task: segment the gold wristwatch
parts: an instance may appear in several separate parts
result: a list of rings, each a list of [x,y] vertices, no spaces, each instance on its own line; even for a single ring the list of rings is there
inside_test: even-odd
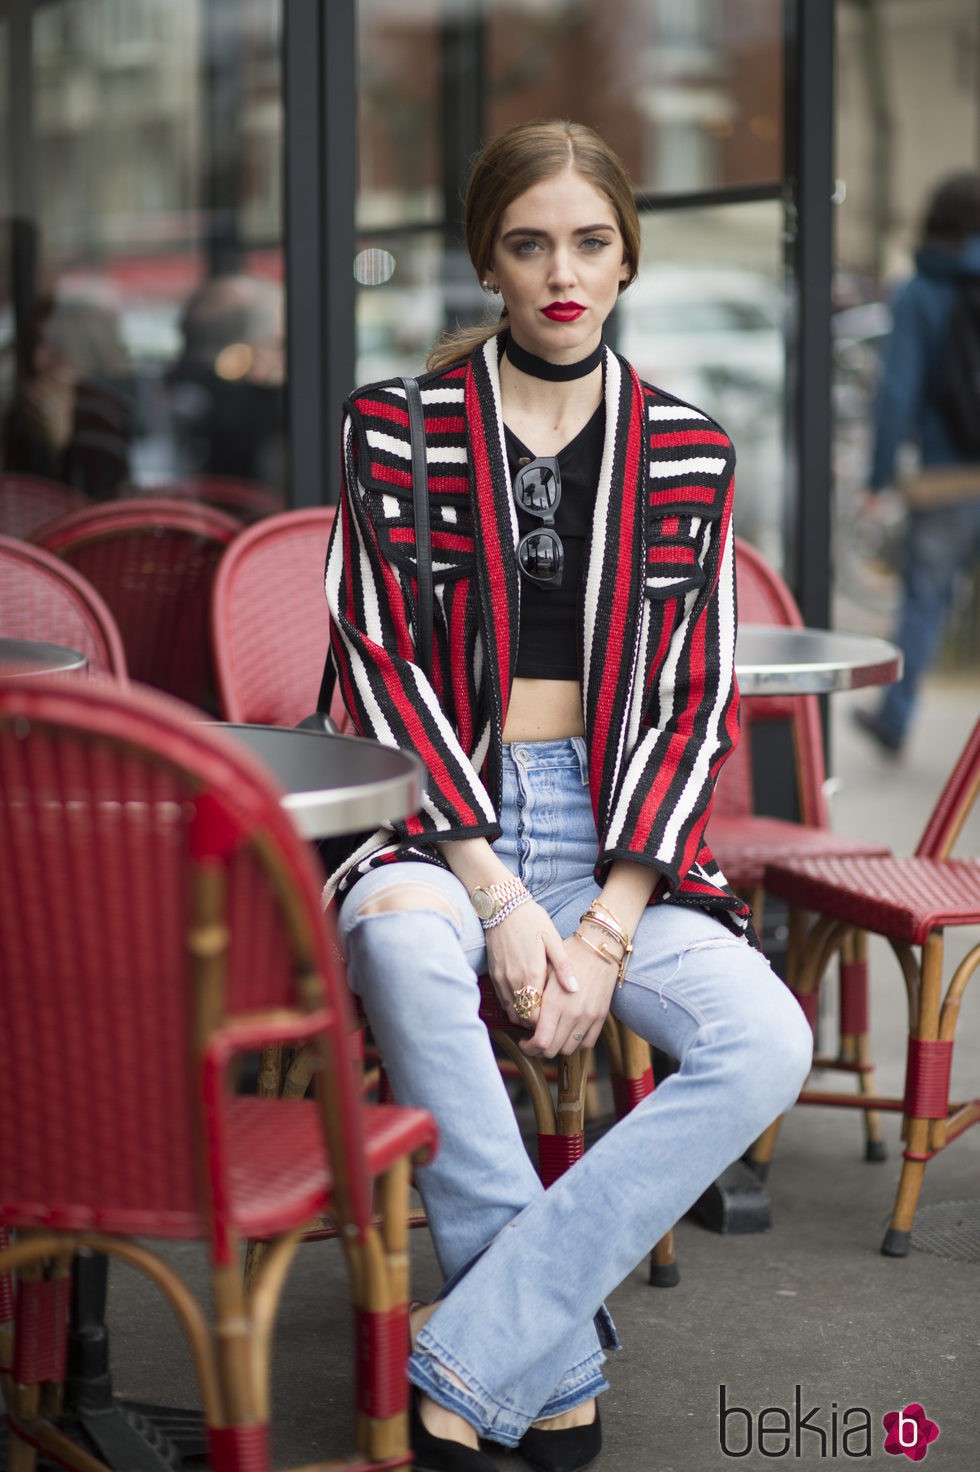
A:
[[[477,886],[470,894],[470,900],[477,915],[484,927],[491,923],[507,904],[522,897],[527,891],[521,880],[516,877],[488,885]]]

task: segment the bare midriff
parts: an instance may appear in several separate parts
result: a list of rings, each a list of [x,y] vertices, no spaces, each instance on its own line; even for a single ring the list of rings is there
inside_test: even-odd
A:
[[[503,735],[503,742],[559,740],[584,735],[581,686],[576,680],[551,680],[521,677],[514,680]]]

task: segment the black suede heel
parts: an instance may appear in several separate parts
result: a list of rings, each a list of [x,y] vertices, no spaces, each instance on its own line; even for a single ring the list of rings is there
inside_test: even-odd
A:
[[[600,1454],[602,1441],[599,1407],[596,1403],[594,1420],[590,1425],[553,1430],[544,1430],[530,1427],[519,1443],[519,1452],[536,1472],[575,1472],[589,1465]]]
[[[446,1438],[440,1438],[429,1432],[422,1421],[419,1409],[420,1390],[412,1386],[410,1404],[410,1441],[413,1451],[412,1468],[417,1472],[498,1472],[497,1464],[483,1452]]]

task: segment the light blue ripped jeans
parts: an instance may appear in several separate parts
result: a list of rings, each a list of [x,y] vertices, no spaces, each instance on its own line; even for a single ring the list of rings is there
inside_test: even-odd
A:
[[[812,1039],[802,1011],[761,954],[706,913],[663,903],[647,909],[637,929],[627,981],[613,995],[613,1010],[629,1027],[679,1062],[679,1069],[603,1136],[545,1193],[529,1160],[478,1007],[477,975],[487,967],[483,933],[463,886],[452,874],[426,864],[398,864],[365,875],[345,899],[340,918],[352,986],[362,1000],[399,1102],[429,1109],[439,1122],[441,1149],[417,1177],[446,1285],[438,1308],[420,1332],[408,1376],[432,1398],[468,1419],[482,1436],[514,1447],[532,1420],[557,1415],[604,1390],[603,1349],[620,1347],[603,1301],[727,1166],[796,1098],[808,1071]],[[494,849],[552,917],[561,935],[571,935],[597,890],[592,874],[598,843],[588,793],[585,742],[577,739],[506,746],[501,837]],[[437,907],[361,914],[365,901],[406,882],[430,885],[452,901],[453,916]]]

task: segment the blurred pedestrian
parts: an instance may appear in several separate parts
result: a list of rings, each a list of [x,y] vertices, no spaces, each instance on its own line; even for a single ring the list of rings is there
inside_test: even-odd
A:
[[[918,450],[919,471],[899,487],[909,509],[902,558],[902,605],[893,638],[905,656],[902,681],[888,688],[875,711],[857,710],[855,720],[883,752],[896,757],[904,746],[923,679],[936,659],[957,583],[980,555],[980,455],[957,427],[948,404],[946,382],[951,332],[964,290],[980,294],[980,173],[966,171],[949,175],[938,184],[926,207],[914,274],[894,295],[892,328],[886,347],[874,414],[874,437],[866,511],[880,515],[880,492],[896,484],[896,470],[902,446],[911,441]],[[980,390],[964,384],[966,393]]]

